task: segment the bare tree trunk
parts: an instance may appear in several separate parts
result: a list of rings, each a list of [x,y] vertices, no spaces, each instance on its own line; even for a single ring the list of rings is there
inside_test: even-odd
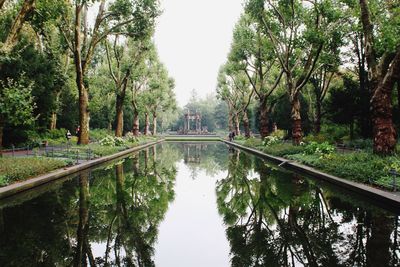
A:
[[[250,126],[247,110],[244,110],[243,119],[243,124],[245,133],[245,137],[248,138],[250,137]]]
[[[90,117],[88,105],[89,101],[88,91],[84,83],[84,73],[82,68],[81,45],[82,45],[81,38],[81,24],[82,6],[76,3],[76,8],[75,27],[74,31],[75,37],[74,55],[76,72],[76,81],[78,89],[79,95],[79,114],[80,132],[78,142],[80,144],[89,144],[89,117]]]
[[[25,0],[17,16],[14,21],[12,26],[9,32],[8,33],[6,38],[1,49],[1,52],[6,53],[8,53],[13,49],[17,42],[17,38],[28,16],[35,8],[35,0]],[[3,5],[5,0],[1,0],[4,2],[0,2],[0,10]]]
[[[237,113],[234,115],[235,123],[235,135],[238,136],[240,135],[240,124],[239,115]]]
[[[264,98],[260,103],[259,111],[260,109],[259,125],[260,129],[259,129],[261,137],[262,138],[264,138],[268,136],[269,134],[269,112],[266,101]]]
[[[396,147],[397,139],[397,135],[392,118],[392,93],[393,85],[389,85],[385,88],[381,88],[384,86],[379,86],[374,95],[371,102],[372,106],[372,119],[373,125],[374,147],[374,152],[380,154],[390,154],[394,152]]]
[[[123,133],[123,100],[122,96],[121,96],[117,94],[116,109],[116,123],[115,136],[118,137],[122,137]]]
[[[134,113],[133,123],[133,127],[132,131],[134,136],[139,136],[140,132],[139,118],[139,114],[137,110],[135,108]]]
[[[294,94],[291,98],[291,110],[292,130],[292,140],[294,145],[298,145],[301,143],[303,135],[302,128],[301,118],[300,109],[300,102],[298,94]]]
[[[56,129],[57,123],[57,114],[56,112],[52,112],[51,118],[50,125],[49,129],[52,130]]]
[[[233,117],[231,112],[229,110],[228,117],[228,126],[229,132],[232,132],[234,130],[233,123]]]
[[[153,130],[152,134],[154,137],[157,133],[157,116],[154,112],[153,115]]]
[[[145,114],[145,122],[144,135],[149,135],[150,130],[149,129],[149,123],[150,125],[149,120],[149,115],[147,111]]]

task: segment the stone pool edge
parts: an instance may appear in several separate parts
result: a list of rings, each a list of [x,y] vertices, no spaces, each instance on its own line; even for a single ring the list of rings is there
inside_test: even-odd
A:
[[[0,188],[0,199],[3,199],[21,192],[28,190],[59,179],[72,174],[77,173],[84,170],[98,165],[121,157],[131,153],[161,143],[165,141],[165,139],[161,139],[156,141],[137,146],[111,155],[106,156],[86,162],[77,165],[56,170],[46,174],[40,175],[22,182],[20,182],[3,187]]]
[[[393,193],[372,187],[364,184],[351,181],[332,175],[323,172],[311,167],[301,164],[297,162],[280,157],[274,156],[267,154],[255,149],[243,146],[239,144],[222,139],[221,141],[227,144],[238,148],[245,151],[256,155],[262,158],[273,162],[279,165],[284,168],[297,171],[328,182],[337,185],[346,189],[367,197],[398,208],[400,207],[400,196]]]

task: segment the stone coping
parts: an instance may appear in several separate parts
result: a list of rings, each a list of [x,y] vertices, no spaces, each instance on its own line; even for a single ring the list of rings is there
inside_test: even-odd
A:
[[[0,199],[3,199],[24,191],[28,190],[59,179],[69,175],[77,173],[84,170],[98,165],[121,157],[126,155],[163,142],[166,140],[162,139],[157,141],[148,143],[131,148],[114,154],[85,162],[75,166],[67,167],[53,171],[49,173],[45,174],[20,182],[16,183],[0,188]]]
[[[268,160],[277,164],[281,167],[299,172],[323,180],[341,187],[361,195],[378,202],[380,204],[389,205],[397,210],[400,209],[400,196],[394,193],[386,191],[376,188],[360,183],[355,182],[334,176],[320,171],[311,167],[280,157],[273,156],[252,148],[246,147],[242,145],[232,142],[225,140],[221,140],[229,145],[233,146]]]

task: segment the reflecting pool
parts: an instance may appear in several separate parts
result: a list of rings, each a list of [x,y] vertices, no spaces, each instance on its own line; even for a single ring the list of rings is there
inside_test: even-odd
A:
[[[246,153],[231,148],[221,143],[165,143],[144,150],[140,152],[69,178],[0,202],[0,266],[183,266],[382,266],[400,266],[398,214],[380,207],[349,192],[285,170]]]

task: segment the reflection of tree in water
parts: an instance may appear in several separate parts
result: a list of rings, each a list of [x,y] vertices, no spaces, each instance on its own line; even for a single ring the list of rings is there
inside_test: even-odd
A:
[[[153,261],[154,247],[158,233],[157,229],[165,214],[169,204],[174,198],[173,188],[177,169],[167,161],[157,158],[166,157],[163,149],[150,148],[149,150],[141,152],[141,155],[116,163],[114,167],[81,174],[79,179],[66,183],[62,190],[47,193],[33,200],[16,207],[6,208],[0,212],[4,221],[1,233],[0,244],[0,266],[155,266]]]
[[[163,219],[169,203],[174,197],[173,189],[176,172],[174,168],[159,165],[157,161],[157,149],[153,148],[142,151],[143,157],[136,157],[124,163],[115,165],[115,176],[110,181],[114,180],[115,185],[102,186],[91,190],[91,199],[94,205],[90,212],[94,215],[90,225],[89,238],[94,242],[100,242],[105,244],[104,256],[96,258],[97,264],[104,266],[154,266],[153,257],[154,251],[153,247],[158,234],[158,225]],[[109,190],[112,186],[116,190]]]
[[[309,181],[295,175],[290,179],[286,178],[289,174],[278,171],[268,166],[262,161],[236,151],[230,155],[227,177],[217,183],[217,191],[218,207],[227,227],[227,236],[231,245],[232,266],[395,266],[399,264],[395,251],[399,252],[396,239],[397,235],[396,218],[388,213],[372,208],[367,208],[361,203],[357,203],[358,208],[353,206],[354,199],[346,199],[323,190]]]
[[[205,171],[208,176],[212,176],[221,171],[225,169],[226,163],[226,154],[221,152],[221,150],[228,149],[225,145],[219,143],[213,142],[207,143],[201,142],[186,143],[188,142],[174,144],[173,149],[183,155],[183,160],[186,166],[190,169],[191,173],[191,178],[196,179],[200,171]],[[163,147],[171,146],[171,144],[163,144]]]

